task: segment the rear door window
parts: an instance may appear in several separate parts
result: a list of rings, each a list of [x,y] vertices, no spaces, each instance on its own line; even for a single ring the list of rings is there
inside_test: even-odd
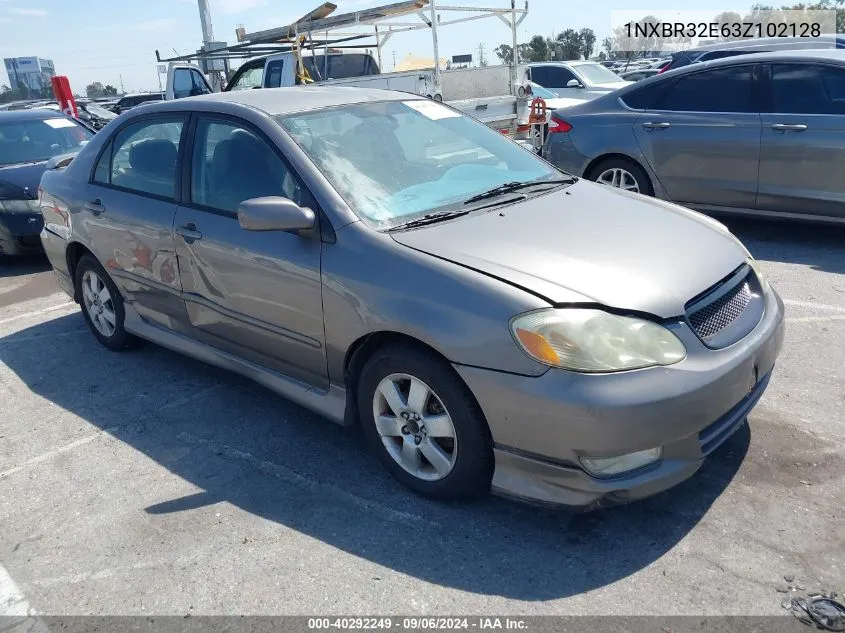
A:
[[[132,191],[172,199],[176,198],[177,164],[184,122],[183,117],[157,118],[138,121],[120,130],[110,143],[112,152],[107,181],[104,177],[104,170],[99,163],[95,173],[95,181],[104,184],[109,184]]]
[[[793,114],[845,114],[845,71],[827,66],[808,64],[772,64],[772,91],[773,109],[774,113]]]
[[[686,75],[676,80],[670,90],[666,90],[657,109],[682,112],[704,112],[747,113],[759,111],[754,99],[755,73],[753,64],[713,69]]]

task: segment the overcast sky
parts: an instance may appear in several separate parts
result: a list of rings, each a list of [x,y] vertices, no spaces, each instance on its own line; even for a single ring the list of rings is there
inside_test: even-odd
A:
[[[158,90],[154,50],[159,49],[163,55],[183,54],[199,48],[202,40],[197,0],[0,0],[0,57],[39,56],[54,59],[57,74],[68,74],[73,91],[83,94],[86,84],[96,81],[120,87],[121,75],[126,91]],[[567,28],[591,27],[597,34],[597,48],[610,31],[610,12],[615,9],[643,9],[642,13],[672,9],[712,9],[713,16],[724,10],[737,9],[738,3],[725,4],[716,0],[650,0],[641,4],[622,0],[530,0],[528,16],[519,29],[520,42],[535,34],[551,35]],[[322,3],[318,0],[210,0],[215,38],[235,43],[235,26],[243,23],[249,32],[287,24]],[[477,59],[479,44],[483,44],[492,64],[497,60],[492,49],[510,39],[509,29],[495,18],[442,28],[439,35],[441,57],[470,53]],[[399,60],[408,53],[432,58],[430,34],[424,30],[412,33],[395,35],[384,47],[384,71],[390,71],[394,50]],[[392,0],[335,0],[338,14],[388,3]],[[509,0],[438,0],[440,4],[509,7]],[[9,84],[4,69],[0,68],[0,83]]]

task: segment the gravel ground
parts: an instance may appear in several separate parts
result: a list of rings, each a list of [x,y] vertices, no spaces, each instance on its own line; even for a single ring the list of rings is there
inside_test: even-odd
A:
[[[47,614],[570,614],[780,614],[783,592],[792,586],[845,591],[845,230],[734,220],[730,227],[745,241],[788,304],[788,338],[770,387],[744,427],[714,455],[694,478],[667,493],[629,506],[585,514],[539,509],[493,498],[461,507],[418,499],[394,483],[365,448],[358,429],[339,428],[245,380],[153,346],[121,355],[105,351],[87,330],[77,307],[57,291],[48,267],[36,260],[0,264],[0,613],[30,607]]]

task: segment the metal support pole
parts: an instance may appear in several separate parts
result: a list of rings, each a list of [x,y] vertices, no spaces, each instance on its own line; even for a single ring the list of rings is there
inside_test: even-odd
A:
[[[376,40],[377,58],[378,65],[380,70],[382,69],[382,60],[381,53],[382,43],[379,36],[378,25],[374,25],[375,35]]]
[[[511,92],[515,97],[517,94],[517,70],[519,58],[517,36],[517,26],[516,19],[515,0],[511,0],[511,23],[510,23],[512,34],[512,56],[511,79]]]
[[[208,0],[198,0],[198,7],[200,15],[203,43],[203,50],[208,52],[210,43],[214,41],[214,37],[212,25],[210,8]],[[208,75],[212,90],[216,92],[221,91],[223,82],[218,71],[208,72]]]
[[[435,0],[430,0],[430,13],[434,60],[434,92],[442,94],[441,81],[441,76],[439,64],[439,53],[437,29],[437,19],[435,5]]]

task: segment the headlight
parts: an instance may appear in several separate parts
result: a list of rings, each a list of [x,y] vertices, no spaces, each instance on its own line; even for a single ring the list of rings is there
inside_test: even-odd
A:
[[[39,201],[37,200],[0,200],[0,213],[4,212],[9,213],[40,213],[40,208]]]
[[[619,316],[593,309],[572,308],[543,310],[522,314],[511,321],[511,328],[514,338],[527,354],[541,363],[570,370],[584,372],[611,372],[678,363],[685,358],[686,350],[681,341],[665,327],[643,319]]]
[[[753,269],[762,290],[766,290],[769,286],[767,281],[761,270],[758,262],[751,257],[746,261],[752,269]]]

